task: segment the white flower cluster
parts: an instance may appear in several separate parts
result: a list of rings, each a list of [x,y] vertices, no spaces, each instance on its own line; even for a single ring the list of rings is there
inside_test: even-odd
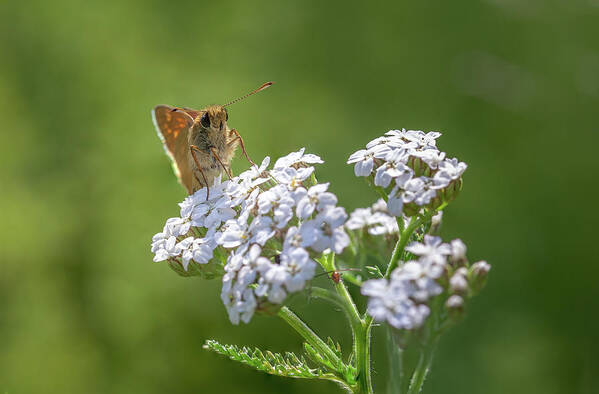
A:
[[[395,234],[399,233],[399,229],[396,218],[390,215],[387,209],[387,205],[383,199],[378,199],[371,207],[363,208],[358,208],[352,212],[346,224],[346,228],[350,230],[357,230],[366,229],[368,233],[375,236],[380,235]]]
[[[191,261],[200,265],[216,263],[214,256],[217,250],[227,250],[228,255],[224,269],[221,297],[232,323],[249,322],[256,309],[266,308],[270,304],[282,304],[289,293],[300,291],[305,287],[306,282],[312,279],[317,265],[312,258],[313,254],[329,250],[339,253],[349,244],[349,238],[343,229],[347,216],[344,209],[336,206],[338,198],[328,190],[328,184],[313,184],[311,177],[315,169],[310,165],[323,162],[318,156],[304,153],[303,149],[276,160],[272,170],[267,170],[271,159],[267,156],[260,166],[251,169],[228,181],[215,180],[209,191],[202,189],[189,196],[180,204],[182,216],[167,220],[164,230],[153,238],[152,250],[155,254],[154,261],[170,260],[179,263],[186,271]]]
[[[419,258],[400,264],[391,274],[389,279],[374,279],[366,281],[361,288],[362,294],[368,296],[368,312],[376,321],[385,321],[395,328],[411,330],[419,327],[423,324],[430,313],[428,302],[431,298],[447,291],[449,297],[445,306],[450,309],[462,306],[464,301],[462,297],[467,294],[471,286],[486,275],[490,267],[486,262],[477,262],[467,269],[466,247],[460,239],[453,240],[450,244],[443,243],[440,237],[425,235],[422,243],[413,243],[405,249]],[[484,271],[483,275],[478,275],[476,271]]]
[[[354,164],[355,176],[369,177],[374,171],[374,184],[383,188],[392,187],[387,204],[389,213],[395,216],[400,216],[404,210],[405,204],[420,207],[434,203],[440,205],[441,198],[450,199],[453,195],[438,195],[441,190],[458,190],[461,177],[468,165],[455,159],[448,159],[445,152],[439,151],[436,147],[436,139],[442,134],[437,132],[427,132],[401,129],[403,130],[392,130],[368,143],[365,149],[358,150],[349,157],[347,164]],[[432,201],[437,197],[437,201]]]

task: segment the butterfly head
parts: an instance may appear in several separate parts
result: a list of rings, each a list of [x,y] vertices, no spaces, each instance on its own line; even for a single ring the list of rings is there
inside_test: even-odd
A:
[[[203,129],[211,129],[216,131],[220,131],[227,130],[228,113],[225,107],[220,105],[215,105],[207,107],[196,119],[196,122],[199,121]]]

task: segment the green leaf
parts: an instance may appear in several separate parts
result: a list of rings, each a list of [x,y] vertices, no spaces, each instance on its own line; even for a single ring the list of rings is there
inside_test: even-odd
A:
[[[250,348],[244,347],[240,348],[234,345],[224,345],[214,340],[208,340],[203,347],[219,354],[263,372],[274,375],[295,378],[322,379],[332,380],[340,384],[343,384],[338,377],[330,373],[325,373],[319,368],[310,368],[303,357],[298,357],[295,353],[287,352],[285,354],[275,353],[268,351],[262,351],[256,348],[252,351]]]

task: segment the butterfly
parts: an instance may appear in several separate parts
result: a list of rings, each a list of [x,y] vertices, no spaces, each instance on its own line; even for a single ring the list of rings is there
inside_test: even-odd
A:
[[[244,155],[251,164],[255,165],[248,155],[242,138],[236,129],[230,129],[227,123],[228,119],[227,106],[242,100],[271,86],[274,82],[267,82],[251,92],[224,105],[212,105],[200,110],[162,105],[155,106],[152,111],[153,122],[167,154],[171,159],[174,171],[179,181],[186,189],[189,195],[206,186],[208,199],[210,185],[224,171],[231,179],[232,175],[230,163],[238,146],[241,146]]]

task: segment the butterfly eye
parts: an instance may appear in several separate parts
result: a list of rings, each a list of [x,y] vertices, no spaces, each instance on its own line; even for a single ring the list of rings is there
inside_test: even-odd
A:
[[[225,118],[227,122],[228,120],[228,112],[225,108],[224,112],[225,111],[226,118]]]
[[[210,126],[210,119],[208,114],[207,112],[203,114],[200,120],[201,125],[205,128],[211,127]]]

